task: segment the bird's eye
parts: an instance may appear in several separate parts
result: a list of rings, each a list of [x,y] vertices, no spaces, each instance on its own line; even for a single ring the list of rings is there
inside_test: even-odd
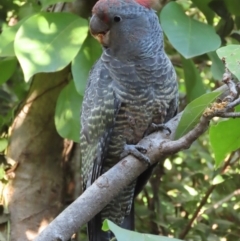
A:
[[[122,20],[120,16],[114,16],[113,20],[115,21],[113,22],[120,22]]]

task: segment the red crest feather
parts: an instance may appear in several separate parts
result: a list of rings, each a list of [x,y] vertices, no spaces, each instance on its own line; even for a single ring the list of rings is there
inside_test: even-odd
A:
[[[110,5],[111,6],[119,6],[123,3],[132,3],[134,2],[139,4],[143,6],[143,7],[157,9],[157,7],[159,4],[159,0],[99,0],[97,2],[93,8],[93,13],[98,9],[102,9],[100,10],[106,13]]]
[[[137,3],[147,8],[151,8],[152,2],[151,0],[135,0]]]

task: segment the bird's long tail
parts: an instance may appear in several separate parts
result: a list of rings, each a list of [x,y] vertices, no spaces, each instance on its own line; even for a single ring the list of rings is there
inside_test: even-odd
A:
[[[134,230],[135,226],[134,215],[134,202],[133,200],[131,210],[129,214],[130,215],[125,216],[124,220],[121,226],[123,228],[129,230]]]

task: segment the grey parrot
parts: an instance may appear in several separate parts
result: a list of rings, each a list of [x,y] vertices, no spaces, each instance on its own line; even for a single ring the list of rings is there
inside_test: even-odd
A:
[[[142,147],[137,145],[140,140],[158,126],[162,125],[176,114],[178,106],[178,85],[175,71],[169,59],[164,50],[163,33],[156,13],[151,8],[153,0],[99,0],[93,8],[90,23],[90,32],[101,44],[103,48],[103,53],[90,72],[82,106],[80,141],[82,164],[83,190],[87,188],[101,175],[107,171],[129,153],[141,160],[148,162]],[[129,229],[133,229],[133,220],[126,220],[130,217],[133,218],[132,211],[134,195],[139,192],[150,176],[153,167],[149,167],[139,178],[125,188],[97,215],[88,223],[88,233],[90,241],[106,241],[112,238],[112,233],[101,231],[102,221],[107,218],[119,225]]]

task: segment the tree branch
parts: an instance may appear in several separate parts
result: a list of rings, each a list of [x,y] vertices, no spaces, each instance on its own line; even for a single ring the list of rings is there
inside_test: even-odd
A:
[[[78,198],[57,217],[49,225],[34,241],[65,241],[83,225],[91,219],[99,212],[125,187],[138,177],[147,167],[143,162],[141,162],[134,157],[130,155],[120,161],[112,168],[101,176]],[[189,133],[177,140],[174,140],[175,132],[181,117],[182,112],[165,124],[171,131],[170,135],[166,132],[156,132],[146,137],[138,143],[147,149],[147,155],[151,161],[151,164],[164,160],[166,156],[179,152],[181,150],[189,148],[196,139],[207,130],[211,119],[219,113],[216,110],[216,106],[213,107],[214,111],[208,111],[204,113],[199,122]],[[215,91],[224,90],[223,98],[228,94],[228,86],[223,86]]]

